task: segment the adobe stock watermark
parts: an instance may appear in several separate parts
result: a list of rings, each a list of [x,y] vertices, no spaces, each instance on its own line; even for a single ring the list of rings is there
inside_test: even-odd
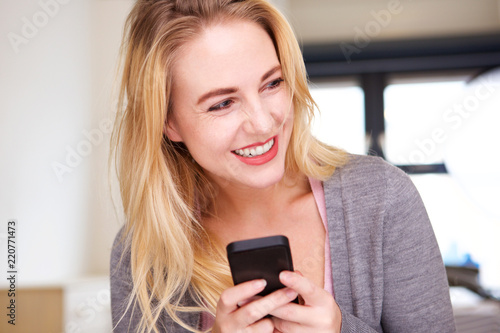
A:
[[[19,33],[9,32],[7,36],[12,48],[16,54],[19,53],[21,45],[26,45],[31,40],[37,36],[40,30],[44,28],[49,22],[53,18],[59,13],[61,6],[70,2],[72,0],[39,0],[38,3],[40,9],[33,14],[30,18],[23,16],[21,20],[23,24]]]
[[[98,313],[105,311],[109,311],[111,301],[110,298],[110,289],[102,289],[93,297],[89,297],[84,301],[80,303],[76,306],[74,310],[76,315],[79,320],[73,320],[68,322],[65,326],[65,333],[77,333],[82,332],[82,328],[86,325],[95,320]]]
[[[371,43],[372,39],[380,34],[383,28],[387,27],[392,21],[394,15],[400,14],[403,10],[403,6],[400,0],[390,0],[387,5],[387,9],[382,9],[378,11],[372,10],[370,13],[373,18],[373,20],[368,21],[365,25],[363,29],[356,27],[354,29],[355,34],[353,43],[341,42],[340,48],[347,62],[351,64],[351,56],[354,54],[358,54]]]
[[[92,152],[94,147],[100,145],[104,140],[107,134],[111,133],[113,126],[113,122],[109,119],[106,118],[101,120],[98,127],[89,131],[85,130],[82,131],[84,138],[77,143],[75,149],[69,145],[66,145],[66,154],[64,162],[53,161],[51,165],[54,172],[59,182],[62,183],[64,175],[72,172],[74,168],[78,167],[82,162],[84,157],[89,156]]]
[[[415,148],[408,154],[406,159],[403,155],[398,155],[396,162],[402,164],[421,164],[426,163],[426,159],[430,156],[435,153],[439,145],[444,144],[452,133],[458,131],[463,125],[465,121],[475,114],[480,109],[481,103],[492,97],[495,93],[499,93],[500,84],[500,80],[492,74],[480,78],[473,86],[472,92],[466,95],[444,111],[441,118],[442,126],[437,126],[433,128],[428,137],[421,139],[414,140]]]

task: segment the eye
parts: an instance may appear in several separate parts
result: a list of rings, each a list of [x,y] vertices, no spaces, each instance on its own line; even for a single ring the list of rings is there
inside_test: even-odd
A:
[[[209,111],[217,111],[226,109],[230,107],[233,103],[233,101],[231,100],[226,100],[222,102],[210,107],[208,110]]]
[[[285,81],[281,78],[279,78],[269,83],[266,87],[270,89],[274,89],[280,86],[282,82],[284,82]]]

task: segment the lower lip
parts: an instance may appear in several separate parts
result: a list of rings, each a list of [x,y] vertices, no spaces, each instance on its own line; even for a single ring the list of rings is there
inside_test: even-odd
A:
[[[271,148],[270,150],[263,154],[255,157],[244,157],[237,154],[234,154],[238,159],[246,164],[251,165],[261,165],[266,163],[270,161],[277,155],[278,149],[278,140],[277,136],[275,137],[274,138],[274,144]]]

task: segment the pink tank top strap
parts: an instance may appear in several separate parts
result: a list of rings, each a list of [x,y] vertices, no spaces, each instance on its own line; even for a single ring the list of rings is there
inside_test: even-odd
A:
[[[329,237],[329,231],[327,222],[326,205],[324,191],[322,182],[316,179],[309,178],[310,185],[325,229],[326,234],[325,241],[325,266],[324,270],[325,274],[324,279],[324,289],[334,296],[333,284],[332,271],[331,259]]]

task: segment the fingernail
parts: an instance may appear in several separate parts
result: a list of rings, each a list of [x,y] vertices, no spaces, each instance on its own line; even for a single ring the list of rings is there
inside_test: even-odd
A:
[[[280,279],[284,282],[286,282],[290,280],[291,278],[291,273],[287,271],[282,271],[280,274]]]
[[[265,279],[261,279],[256,281],[253,283],[254,288],[256,289],[260,289],[265,287],[267,283],[267,281]]]

